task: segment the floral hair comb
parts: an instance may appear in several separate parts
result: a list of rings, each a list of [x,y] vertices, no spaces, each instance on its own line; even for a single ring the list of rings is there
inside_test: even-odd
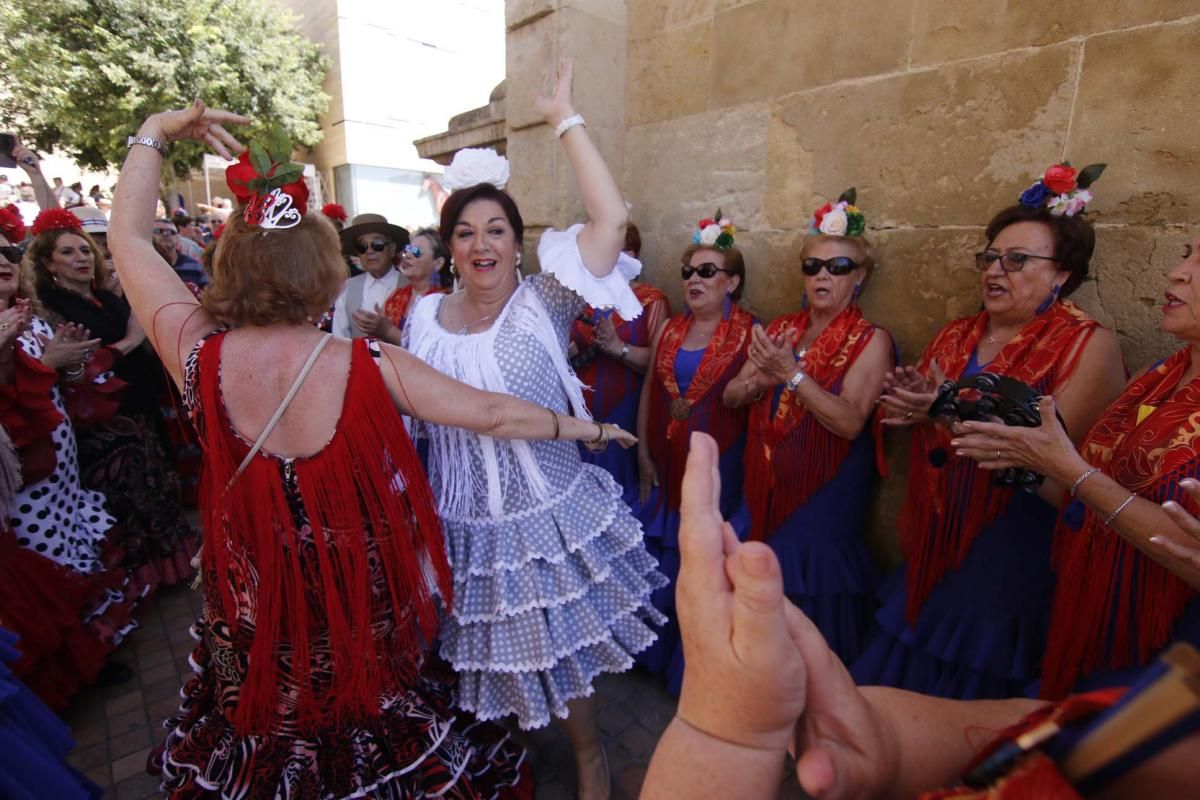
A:
[[[719,207],[713,216],[699,221],[692,237],[692,243],[721,250],[727,250],[734,246],[737,227],[724,215]]]
[[[266,146],[255,141],[240,155],[237,162],[226,169],[226,180],[230,189],[245,207],[243,215],[246,223],[268,229],[287,229],[299,224],[307,208],[309,192],[303,177],[303,166],[290,160],[291,144],[281,131],[275,130],[269,134]]]
[[[1086,210],[1086,205],[1094,198],[1088,188],[1101,176],[1107,165],[1103,163],[1092,164],[1077,172],[1067,161],[1051,166],[1046,170],[1042,178],[1024,191],[1019,198],[1020,204],[1029,207],[1048,207],[1051,215],[1072,217]]]
[[[815,210],[807,232],[811,235],[820,234],[832,236],[862,236],[865,232],[865,217],[855,204],[857,196],[855,187],[851,187],[841,194],[836,203],[827,203]]]
[[[42,211],[37,215],[30,230],[35,236],[48,231],[57,230],[82,230],[82,221],[71,211],[59,208],[50,208]]]

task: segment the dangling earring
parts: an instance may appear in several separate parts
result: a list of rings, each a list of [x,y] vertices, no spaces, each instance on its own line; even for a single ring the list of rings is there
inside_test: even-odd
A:
[[[857,299],[862,293],[862,283],[856,283],[853,290],[852,294],[852,298]]]
[[[809,307],[809,303],[807,293],[802,293],[800,304],[801,310],[807,310]]]
[[[518,269],[520,268],[522,261],[522,255],[518,252],[516,255],[515,264]]]
[[[727,318],[732,313],[733,303],[732,293],[726,293],[723,303],[723,318]]]
[[[1054,285],[1050,293],[1037,308],[1035,312],[1036,315],[1040,315],[1044,313],[1058,300],[1061,290],[1061,286],[1057,285]]]

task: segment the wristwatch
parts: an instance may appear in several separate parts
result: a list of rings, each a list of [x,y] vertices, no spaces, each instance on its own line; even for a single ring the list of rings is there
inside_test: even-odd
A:
[[[162,142],[151,137],[136,135],[130,135],[127,139],[127,147],[130,148],[136,144],[148,146],[159,152],[162,156],[166,157],[166,148]]]
[[[806,376],[803,370],[798,370],[786,383],[786,388],[790,391],[795,391],[805,378]]]

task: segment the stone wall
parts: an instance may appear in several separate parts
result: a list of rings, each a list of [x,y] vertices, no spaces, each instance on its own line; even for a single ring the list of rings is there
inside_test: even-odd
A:
[[[791,0],[508,0],[509,153],[514,169],[513,187],[534,226],[565,224],[581,214],[576,191],[546,126],[536,126],[527,98],[550,54],[573,53],[578,60],[578,104],[619,176],[643,234],[647,278],[680,299],[676,265],[695,222],[720,206],[738,225],[749,268],[747,302],[765,318],[797,308],[802,283],[795,258],[811,209],[854,184],[881,260],[862,300],[868,316],[893,331],[906,361],[915,358],[937,327],[979,305],[978,279],[970,255],[982,247],[982,226],[1052,162],[1108,163],[1089,214],[1099,229],[1093,276],[1076,294],[1077,302],[1117,331],[1131,369],[1171,351],[1176,345],[1157,330],[1165,272],[1177,261],[1189,229],[1200,221],[1200,112],[1194,87],[1200,84],[1200,62],[1192,51],[1200,36],[1200,7],[1195,0],[870,0],[839,4]],[[903,488],[903,435],[888,443],[895,477],[884,485],[876,526],[881,549],[894,553],[890,530]]]

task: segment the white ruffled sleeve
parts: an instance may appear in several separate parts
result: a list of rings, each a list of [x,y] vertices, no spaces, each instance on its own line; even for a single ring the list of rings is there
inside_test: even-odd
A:
[[[636,319],[644,309],[628,283],[641,273],[642,264],[622,251],[613,272],[603,278],[596,277],[584,265],[577,240],[583,224],[576,224],[564,231],[548,230],[543,233],[538,246],[538,256],[542,272],[552,274],[560,284],[578,295],[594,308],[603,309],[615,308],[625,320]]]

